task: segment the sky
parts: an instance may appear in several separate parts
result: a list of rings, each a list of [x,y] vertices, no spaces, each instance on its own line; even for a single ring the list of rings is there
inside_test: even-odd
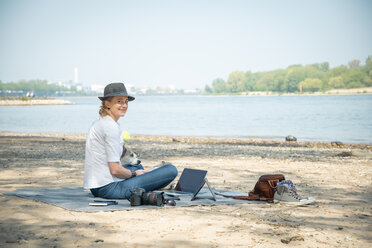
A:
[[[345,64],[354,59],[359,59],[363,65],[368,55],[372,55],[372,0],[262,0],[258,1],[240,0],[158,0],[146,1],[104,0],[0,0],[0,81],[5,82],[22,80],[41,79],[51,81],[66,81],[74,79],[74,68],[78,68],[80,82],[86,85],[105,85],[112,82],[122,82],[139,87],[173,87],[185,89],[203,88],[217,78],[227,79],[230,73],[237,70],[254,72],[282,69],[294,64],[307,64],[329,62],[331,68]]]

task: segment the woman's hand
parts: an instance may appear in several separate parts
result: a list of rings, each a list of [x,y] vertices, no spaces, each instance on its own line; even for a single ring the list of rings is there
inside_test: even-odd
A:
[[[109,167],[110,171],[111,174],[119,178],[125,179],[133,177],[132,176],[132,171],[123,167],[119,165],[119,162],[108,162]],[[137,176],[147,173],[148,171],[140,169],[135,171]]]
[[[147,171],[140,169],[135,171],[137,176],[147,173]]]

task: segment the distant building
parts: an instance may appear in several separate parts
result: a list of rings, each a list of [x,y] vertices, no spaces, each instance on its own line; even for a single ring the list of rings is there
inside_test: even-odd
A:
[[[104,89],[105,85],[91,85],[91,91],[94,92],[99,93],[103,93],[104,91]]]
[[[201,93],[196,89],[187,89],[183,91],[185,92],[183,93],[188,94],[194,94]]]
[[[83,85],[80,83],[79,83],[75,85],[78,92],[79,91],[83,91],[84,89]]]

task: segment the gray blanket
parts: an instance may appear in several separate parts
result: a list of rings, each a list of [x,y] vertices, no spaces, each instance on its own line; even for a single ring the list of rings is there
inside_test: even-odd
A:
[[[76,188],[57,188],[53,189],[43,188],[35,188],[23,189],[12,191],[0,191],[1,192],[9,195],[13,195],[25,198],[29,198],[61,207],[68,210],[92,212],[99,211],[107,211],[124,210],[141,209],[160,208],[156,206],[145,205],[133,207],[131,206],[128,200],[121,199],[115,200],[119,203],[117,205],[101,206],[92,206],[88,205],[95,200],[105,200],[105,199],[94,197],[90,192],[83,189],[83,188],[78,187]],[[179,195],[180,200],[175,201],[178,207],[183,206],[209,205],[230,204],[253,203],[258,203],[260,202],[249,201],[235,200],[230,197],[235,196],[247,195],[247,193],[235,192],[214,189],[217,201],[213,200],[210,192],[204,187],[199,193],[196,200],[191,201],[191,195]],[[173,207],[165,205],[165,208]]]

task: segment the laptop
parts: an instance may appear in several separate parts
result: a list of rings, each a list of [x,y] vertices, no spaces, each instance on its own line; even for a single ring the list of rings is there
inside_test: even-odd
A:
[[[206,177],[207,171],[205,170],[201,170],[185,168],[182,173],[178,182],[175,188],[171,193],[186,194],[192,194],[192,198],[191,201],[196,199],[197,194],[198,194],[205,184],[206,183],[210,192],[211,192],[214,201],[216,201],[216,198],[214,193],[210,186],[210,185]]]

